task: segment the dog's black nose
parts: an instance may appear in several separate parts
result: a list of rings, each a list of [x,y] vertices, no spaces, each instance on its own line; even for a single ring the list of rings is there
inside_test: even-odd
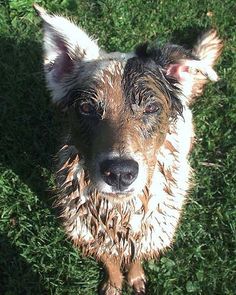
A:
[[[100,165],[100,171],[103,179],[107,184],[111,186],[117,190],[122,191],[132,184],[137,177],[139,169],[138,163],[135,161],[131,159],[123,159],[117,158],[115,159],[108,159],[103,161]]]

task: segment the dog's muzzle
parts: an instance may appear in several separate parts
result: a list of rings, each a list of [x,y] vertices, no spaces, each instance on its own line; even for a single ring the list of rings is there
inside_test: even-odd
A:
[[[132,159],[115,158],[113,159],[107,159],[101,162],[100,165],[100,171],[102,178],[106,184],[107,184],[111,187],[113,191],[120,191],[120,192],[124,191],[134,182],[138,175],[139,170],[139,166],[137,162],[136,161]]]

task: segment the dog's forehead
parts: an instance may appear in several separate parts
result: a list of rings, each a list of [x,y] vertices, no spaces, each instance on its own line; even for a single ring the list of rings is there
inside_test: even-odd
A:
[[[100,62],[100,66],[98,71],[96,74],[97,79],[104,83],[108,83],[110,84],[116,80],[121,80],[123,76],[126,63],[127,63],[127,60],[123,60],[111,59],[110,60],[102,61]]]
[[[96,77],[96,89],[97,97],[102,100],[106,101],[107,107],[118,110],[121,108],[125,101],[124,97],[123,86],[124,69],[127,62],[126,60],[111,59],[107,61],[101,61],[100,65],[97,72],[95,73]]]
[[[78,66],[72,78],[74,80],[78,87],[83,89],[89,88],[93,88],[95,91],[97,87],[104,87],[113,86],[114,82],[121,81],[124,71],[125,65],[127,61],[122,59],[118,59],[106,58],[107,59],[102,59],[91,61],[82,62],[78,62]]]
[[[138,57],[134,56],[130,56],[127,59],[124,55],[120,54],[119,59],[117,55],[110,55],[109,58],[99,60],[92,62],[86,63],[84,68],[82,71],[82,80],[81,77],[81,73],[79,79],[86,85],[88,83],[94,83],[97,87],[105,89],[110,88],[116,89],[119,87],[125,88],[128,84],[129,89],[136,87],[140,82],[146,81],[152,77],[153,79],[153,74],[158,76],[158,69],[157,64],[153,65],[154,62],[148,61],[148,62]],[[81,72],[81,66],[80,69]]]
[[[166,82],[163,75],[161,66],[156,63],[153,59],[143,58],[136,56],[124,56],[116,54],[107,55],[102,58],[92,61],[80,63],[74,76],[76,82],[74,88],[81,89],[89,97],[90,93],[96,100],[109,105],[111,109],[119,111],[122,108],[127,105],[140,103],[151,97],[159,97],[164,99],[162,95],[166,96],[165,84]]]

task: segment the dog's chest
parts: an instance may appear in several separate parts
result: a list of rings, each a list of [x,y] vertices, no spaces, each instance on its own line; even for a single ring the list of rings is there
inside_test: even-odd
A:
[[[159,251],[169,246],[173,239],[174,234],[180,215],[184,196],[174,196],[171,191],[166,190],[168,183],[163,177],[163,182],[160,186],[159,190],[161,194],[145,194],[121,205],[111,203],[104,199],[96,201],[88,201],[76,209],[71,210],[67,216],[72,216],[66,220],[66,228],[69,235],[77,245],[81,245],[89,253],[99,256],[105,253],[111,255],[125,257],[133,259],[145,256],[153,256],[157,255]],[[155,174],[161,173],[160,171]]]

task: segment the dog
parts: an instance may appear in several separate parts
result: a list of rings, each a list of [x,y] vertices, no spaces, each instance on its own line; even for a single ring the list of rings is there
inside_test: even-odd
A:
[[[60,210],[66,232],[75,245],[79,247],[85,255],[92,255],[104,264],[107,274],[107,279],[100,288],[100,293],[108,295],[117,295],[122,293],[123,272],[127,274],[127,281],[136,294],[145,294],[146,281],[142,264],[143,260],[156,258],[173,243],[175,233],[188,192],[191,186],[192,171],[188,161],[188,156],[194,142],[194,131],[190,105],[197,96],[201,95],[204,87],[208,80],[217,81],[218,77],[213,67],[221,53],[223,45],[215,30],[208,31],[199,38],[192,50],[187,50],[181,46],[170,44],[160,47],[144,44],[131,53],[106,52],[79,27],[64,17],[49,14],[42,8],[35,4],[36,10],[43,21],[44,33],[44,67],[47,85],[52,94],[52,100],[57,107],[68,115],[68,126],[62,147],[58,153],[58,169],[56,175],[58,190],[56,205]]]

